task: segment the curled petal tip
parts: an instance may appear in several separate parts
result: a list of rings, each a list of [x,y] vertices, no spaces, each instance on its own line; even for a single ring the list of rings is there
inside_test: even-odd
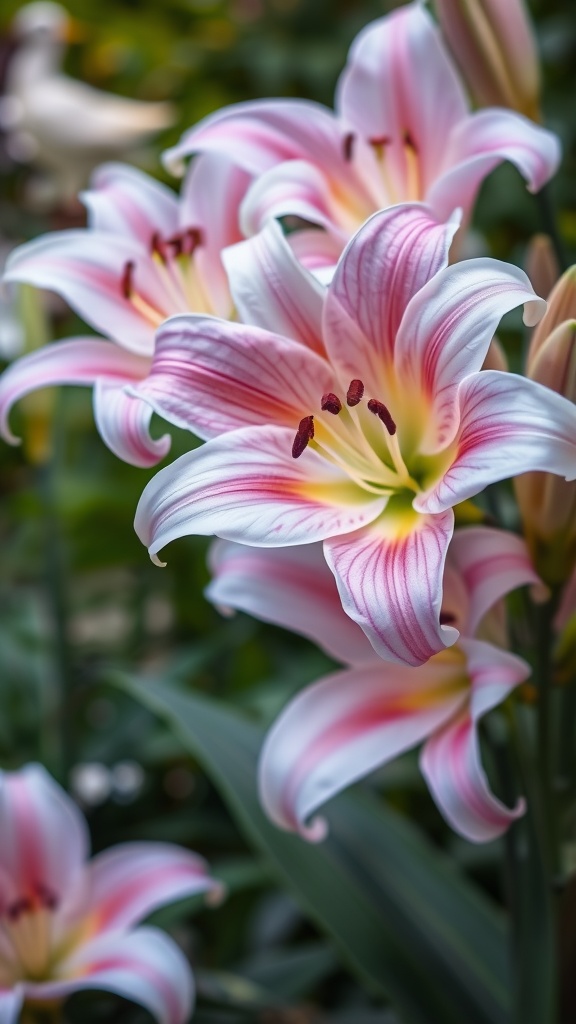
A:
[[[154,565],[161,567],[166,567],[167,562],[161,561],[155,553],[150,552],[150,558]]]
[[[460,632],[454,625],[443,623],[441,620],[440,625],[440,630],[442,635],[442,639],[446,647],[451,647],[456,643],[460,636]]]
[[[328,832],[328,824],[325,818],[317,816],[307,825],[300,825],[298,831],[300,836],[307,841],[314,844],[322,842],[327,836]]]
[[[524,324],[528,327],[534,327],[542,318],[546,310],[547,305],[545,300],[537,296],[535,299],[527,301],[524,305],[523,318]]]

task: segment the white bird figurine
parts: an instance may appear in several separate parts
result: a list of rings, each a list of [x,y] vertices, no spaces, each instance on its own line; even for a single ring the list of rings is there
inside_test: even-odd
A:
[[[93,167],[104,160],[124,158],[156,133],[174,123],[173,107],[167,102],[143,102],[103,92],[65,75],[61,69],[65,43],[70,20],[64,8],[50,0],[39,0],[20,8],[13,21],[14,49],[6,71],[5,95],[0,99],[0,127],[7,135],[6,147],[10,157],[20,162],[30,163],[50,174],[54,200],[70,200],[84,186]]]

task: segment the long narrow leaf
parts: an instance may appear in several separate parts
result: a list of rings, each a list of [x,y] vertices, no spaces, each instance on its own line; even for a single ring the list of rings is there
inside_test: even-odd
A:
[[[366,793],[349,793],[334,800],[329,806],[330,837],[319,846],[312,846],[275,828],[262,813],[256,795],[256,763],[263,736],[260,729],[241,714],[203,696],[183,692],[155,682],[115,677],[115,682],[165,719],[212,779],[250,841],[268,860],[276,875],[289,887],[309,916],[331,938],[348,964],[375,993],[386,994],[408,1024],[509,1024],[509,979],[506,938],[502,920],[483,893],[458,873],[457,869],[434,849],[417,830]]]

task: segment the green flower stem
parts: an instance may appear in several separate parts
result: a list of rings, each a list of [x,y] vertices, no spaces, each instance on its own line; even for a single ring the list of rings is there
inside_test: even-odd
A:
[[[555,910],[547,862],[540,811],[538,771],[527,740],[529,732],[529,709],[515,707],[513,700],[508,704],[512,745],[503,745],[497,753],[504,798],[513,805],[519,792],[524,793],[527,805],[526,814],[509,829],[505,837],[506,864],[506,884],[510,914],[513,978],[513,999],[512,1024],[557,1024],[557,968]],[[516,756],[512,765],[512,751]]]
[[[558,230],[554,207],[549,186],[545,184],[535,196],[539,207],[541,221],[543,229],[550,238],[559,267],[561,273],[568,268],[568,261],[563,241]]]
[[[54,630],[54,654],[58,685],[57,729],[58,737],[58,777],[66,787],[70,769],[74,761],[74,735],[72,710],[74,686],[74,669],[69,631],[69,614],[66,583],[67,575],[66,559],[56,495],[56,482],[61,458],[62,438],[56,430],[54,453],[48,462],[38,467],[37,481],[44,511],[46,592],[48,597]]]
[[[537,641],[535,681],[538,688],[538,738],[539,802],[543,844],[548,869],[551,881],[557,880],[561,872],[561,861],[557,780],[557,761],[559,724],[556,705],[558,694],[553,684],[553,650],[554,640],[553,621],[558,607],[558,594],[553,594],[549,601],[537,609]]]

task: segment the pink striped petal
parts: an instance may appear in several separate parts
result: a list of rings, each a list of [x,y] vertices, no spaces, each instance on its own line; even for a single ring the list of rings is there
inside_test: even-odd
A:
[[[463,580],[469,598],[466,632],[470,636],[475,633],[485,614],[502,598],[513,590],[523,585],[541,586],[541,582],[532,564],[528,549],[523,539],[509,532],[482,526],[472,526],[455,531],[448,553],[450,565],[456,569]]]
[[[173,303],[147,250],[134,238],[77,229],[49,234],[17,248],[10,256],[6,265],[5,280],[24,282],[56,292],[90,325],[132,351],[148,354],[152,353],[154,324],[124,296],[123,280],[127,263],[134,263],[133,277],[139,294],[157,311],[159,321],[172,313]]]
[[[335,236],[323,230],[313,228],[296,231],[287,238],[291,248],[299,263],[312,273],[321,284],[326,285],[330,283],[337,263],[341,253],[341,243]]]
[[[270,622],[302,635],[317,643],[335,659],[347,664],[363,664],[379,660],[362,630],[343,610],[333,576],[328,568],[320,544],[311,544],[300,547],[269,549],[254,548],[218,539],[211,547],[209,563],[213,577],[204,594],[218,607],[241,610],[263,621]]]
[[[259,424],[274,424],[291,427],[294,436],[301,418],[321,410],[322,395],[335,389],[335,379],[329,364],[304,346],[262,329],[196,315],[183,315],[169,319],[157,333],[155,351],[150,374],[132,391],[173,424],[192,430],[201,437],[208,438],[241,427]]]
[[[170,435],[166,434],[156,440],[151,437],[149,431],[152,409],[148,404],[128,393],[123,385],[112,384],[103,380],[97,380],[93,394],[95,423],[99,432],[107,447],[119,458],[126,463],[143,468],[154,466],[169,453],[171,442]]]
[[[89,226],[93,231],[109,233],[135,239],[148,249],[153,235],[157,231],[164,239],[173,236],[178,228],[178,198],[172,190],[141,171],[127,164],[107,163],[97,168],[92,176],[89,189],[80,196],[89,213]]]
[[[432,736],[425,746],[420,759],[420,767],[434,799],[442,813],[452,828],[469,841],[478,843],[491,841],[506,831],[513,821],[525,812],[525,802],[520,798],[513,809],[508,808],[491,793],[484,770],[481,764],[477,731],[467,713],[463,712],[447,725]]]
[[[497,325],[504,314],[519,305],[525,304],[524,321],[532,327],[544,313],[547,304],[536,296],[526,274],[517,267],[488,258],[467,260],[449,267],[439,273],[415,294],[407,307],[398,332],[395,351],[395,367],[404,389],[429,404],[428,427],[419,449],[430,454],[437,452],[450,443],[457,427],[457,386],[462,379],[481,368]]]
[[[329,165],[334,175],[350,178],[350,171],[345,157],[343,141],[344,132],[332,112],[318,104],[306,100],[272,99],[235,104],[208,116],[184,134],[178,144],[165,152],[163,158],[166,166],[174,173],[181,173],[184,159],[193,153],[210,151],[233,157],[235,163],[254,177],[281,162],[302,159]]]
[[[475,723],[484,715],[507,699],[514,689],[530,675],[530,667],[524,660],[509,652],[483,641],[468,637],[463,637],[458,644],[467,657],[468,672],[471,682],[470,707],[471,717]]]
[[[278,223],[271,220],[258,235],[225,250],[222,255],[239,319],[246,324],[252,324],[300,342],[319,354],[325,354],[322,333],[322,315],[324,289],[297,260]]]
[[[451,130],[467,113],[466,99],[454,67],[442,42],[441,35],[422,4],[413,2],[370,24],[358,35],[351,48],[347,66],[341,76],[337,90],[337,106],[344,120],[364,138],[386,140],[385,153],[386,169],[393,183],[389,203],[406,199],[425,198],[429,186],[442,167],[447,139]],[[412,144],[418,163],[418,195],[407,193],[407,183],[410,177],[405,144],[407,135]]]
[[[44,1001],[62,999],[77,991],[98,989],[114,992],[146,1008],[160,1024],[186,1024],[193,1006],[194,992],[192,974],[188,962],[174,941],[156,928],[143,927],[129,933],[100,935],[82,947],[58,967],[61,980],[41,983],[25,983],[27,998]]]
[[[365,492],[350,482],[349,478],[309,448],[296,460],[290,455],[294,434],[290,429],[268,426],[244,428],[224,435],[185,455],[157,474],[144,490],[136,512],[135,529],[152,556],[173,539],[191,534],[212,535],[264,547],[280,547],[308,543],[357,529],[378,516],[386,503],[386,497],[367,501]]]
[[[128,352],[105,340],[87,337],[70,339],[39,349],[20,358],[8,368],[0,378],[0,432],[8,443],[17,444],[18,440],[11,432],[8,425],[8,419],[12,406],[26,394],[43,387],[62,384],[93,385],[99,378],[111,384],[123,384],[141,379],[148,371],[150,364],[148,359]]]
[[[216,895],[222,888],[208,875],[208,866],[202,858],[181,847],[169,843],[133,842],[116,846],[97,855],[88,866],[90,902],[86,909],[87,916],[92,919],[94,931],[99,933],[125,930],[149,915],[152,911],[168,903],[193,895],[212,892]]]
[[[61,902],[63,897],[74,888],[82,874],[89,847],[88,831],[83,816],[73,802],[40,765],[32,764],[16,772],[0,773],[0,833],[2,840],[0,847],[0,902],[38,895],[38,886],[43,887]]]
[[[0,1024],[17,1024],[23,1001],[23,993],[22,988],[19,984],[15,989],[7,990],[0,989]]]
[[[379,204],[365,187],[358,172],[356,179],[343,190],[341,182],[331,179],[331,167],[327,163],[319,166],[304,160],[292,160],[279,163],[256,178],[247,193],[241,211],[241,223],[245,234],[250,235],[258,232],[270,219],[288,216],[298,217],[331,230],[335,237],[339,237],[341,251],[348,238]],[[368,151],[367,158],[371,166],[372,154]],[[353,166],[357,168],[357,160]]]
[[[335,576],[343,607],[347,614],[361,626],[377,653],[386,660],[413,666],[421,664],[458,638],[458,631],[449,625],[439,625],[442,600],[442,579],[446,553],[453,529],[453,514],[449,512],[440,516],[417,516],[410,510],[404,516],[387,511],[376,521],[352,535],[330,537],[324,544],[326,559]]]
[[[530,674],[529,666],[516,656],[479,641],[465,639],[460,645],[467,655],[468,671],[472,686],[470,710],[463,710],[428,740],[421,754],[420,765],[432,794],[444,816],[453,828],[473,843],[490,841],[504,832],[515,819],[524,813],[525,803],[521,798],[513,809],[506,808],[490,791],[487,779],[481,764],[476,723],[481,716],[505,699],[513,689]]]
[[[230,317],[232,309],[230,290],[221,257],[223,249],[241,240],[243,236],[239,224],[239,208],[251,180],[247,172],[236,166],[229,157],[218,153],[206,153],[194,160],[183,182],[179,213],[179,226],[181,230],[196,229],[200,231],[200,243],[194,253],[193,260],[213,310],[219,316]]]
[[[446,265],[451,242],[458,225],[455,220],[439,224],[429,207],[414,203],[397,206],[373,215],[348,244],[329,287],[325,305],[325,342],[330,355],[339,369],[346,387],[351,378],[359,377],[378,393],[386,389],[386,362],[392,358],[397,330],[409,301],[433,275]]]
[[[569,479],[576,479],[576,408],[571,402],[547,388],[528,379],[509,373],[486,370],[466,378],[458,389],[460,423],[456,440],[456,453],[453,462],[435,487],[415,499],[414,506],[423,512],[437,513],[480,492],[488,484],[532,470],[547,471]]]
[[[281,828],[298,832],[311,841],[320,841],[326,835],[326,822],[318,817],[305,824],[319,806],[346,787],[415,745],[450,718],[466,698],[465,660],[457,652],[449,651],[417,669],[383,663],[342,671],[324,678],[300,692],[282,712],[265,739],[259,765],[260,798],[267,814]]]
[[[466,117],[454,128],[450,137],[445,139],[445,160],[442,172],[426,194],[427,200],[441,216],[445,216],[457,205],[469,210],[474,202],[480,184],[493,169],[505,161],[513,163],[525,179],[531,192],[537,192],[555,173],[561,160],[561,146],[557,136],[517,113],[502,109],[481,110]]]

